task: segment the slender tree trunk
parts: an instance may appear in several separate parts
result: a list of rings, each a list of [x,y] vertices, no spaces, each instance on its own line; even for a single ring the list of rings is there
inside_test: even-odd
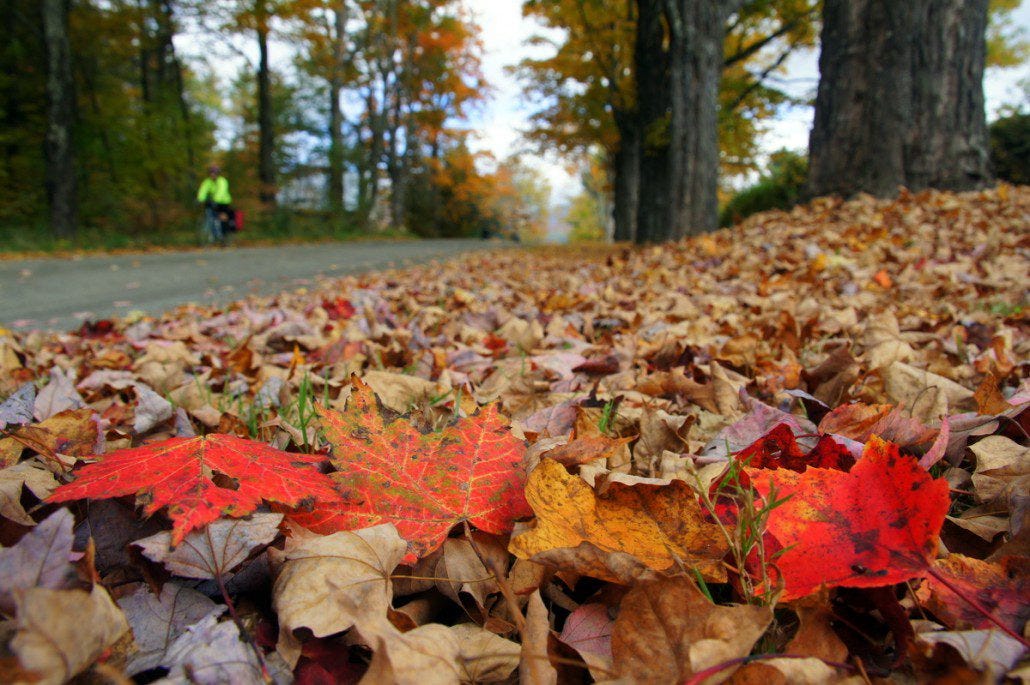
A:
[[[333,64],[329,87],[329,132],[330,146],[328,162],[329,166],[327,184],[329,207],[334,214],[338,214],[343,210],[344,187],[342,115],[340,101],[343,84],[343,74],[346,44],[346,23],[347,19],[346,4],[340,1],[334,11]]]
[[[985,51],[987,0],[825,0],[823,11],[819,87],[810,142],[809,193],[813,195],[869,193],[879,196],[894,196],[899,187],[967,189],[978,187],[989,178],[987,138],[982,85]]]
[[[45,139],[46,187],[50,208],[51,227],[56,238],[73,238],[77,229],[77,185],[75,156],[72,138],[74,115],[74,98],[70,48],[68,36],[68,3],[64,0],[42,0],[42,15],[47,64],[47,130]]]
[[[274,120],[268,47],[269,19],[265,0],[255,0],[255,11],[257,26],[256,33],[259,50],[259,63],[257,77],[258,99],[258,117],[259,137],[258,168],[260,185],[259,198],[267,205],[274,205],[276,201],[276,177],[274,163],[274,149],[275,143]]]
[[[668,236],[667,222],[671,189],[669,175],[669,126],[671,119],[668,83],[669,73],[668,54],[664,47],[667,41],[667,32],[662,9],[663,0],[637,0],[637,33],[634,59],[636,76],[640,142],[640,169],[641,189],[639,199],[635,240],[639,243],[660,242]]]
[[[619,242],[635,240],[637,231],[637,214],[639,207],[641,159],[641,140],[636,113],[617,114],[616,119],[619,132],[619,149],[614,153],[611,166],[612,170],[614,240]]]

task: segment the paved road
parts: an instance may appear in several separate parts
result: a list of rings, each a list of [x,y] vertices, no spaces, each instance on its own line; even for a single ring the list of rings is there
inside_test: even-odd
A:
[[[268,294],[305,286],[319,275],[331,276],[401,266],[497,245],[473,240],[434,240],[430,241],[339,243],[148,254],[0,261],[0,326],[24,330],[34,328],[58,330],[77,327],[83,320],[122,315],[135,309],[158,314],[186,302],[217,303],[239,299],[253,292]]]

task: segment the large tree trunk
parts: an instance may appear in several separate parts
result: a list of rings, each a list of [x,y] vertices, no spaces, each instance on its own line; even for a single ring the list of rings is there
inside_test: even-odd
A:
[[[619,132],[619,149],[614,153],[611,166],[613,178],[613,205],[614,241],[635,241],[637,230],[637,216],[640,195],[641,145],[639,126],[635,112],[631,113],[617,113],[615,117]]]
[[[70,49],[68,37],[68,5],[65,0],[42,0],[42,14],[47,64],[47,130],[45,139],[46,187],[50,208],[51,227],[56,238],[70,238],[75,235],[77,226],[77,184],[75,158],[72,137],[74,114],[74,98]]]
[[[913,189],[930,187],[954,190],[964,190],[982,187],[990,180],[989,159],[989,143],[984,104],[983,79],[986,56],[986,32],[988,16],[988,0],[936,0],[927,3],[919,24],[920,34],[914,43],[913,94],[914,125],[906,141],[906,184]]]
[[[718,92],[723,63],[723,45],[726,19],[743,4],[741,0],[637,0],[638,14],[636,54],[637,91],[643,141],[640,178],[647,188],[641,188],[636,243],[659,242],[717,228],[718,137],[717,130]]]
[[[809,193],[813,195],[869,193],[879,196],[894,196],[899,187],[969,189],[982,185],[989,177],[986,127],[982,83],[985,54],[986,0],[825,0],[820,60],[820,81],[810,142]]]
[[[714,230],[718,227],[718,201],[717,197],[719,154],[717,124],[718,94],[723,65],[723,47],[726,22],[733,2],[706,0],[666,0],[666,11],[671,31],[670,50],[670,88],[671,104],[669,176],[672,183],[667,234],[672,239]]]
[[[255,4],[255,14],[257,22],[256,32],[259,50],[259,63],[257,77],[258,101],[259,150],[258,168],[260,185],[259,196],[262,202],[269,205],[274,205],[276,201],[276,178],[274,162],[274,148],[275,144],[274,121],[268,48],[269,18],[264,0],[257,0]]]

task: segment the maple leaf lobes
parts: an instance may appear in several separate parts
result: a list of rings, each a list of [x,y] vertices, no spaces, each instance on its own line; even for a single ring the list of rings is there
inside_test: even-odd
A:
[[[372,389],[358,380],[344,413],[319,407],[327,439],[334,447],[331,463],[339,470],[331,474],[339,494],[334,502],[321,503],[315,511],[289,514],[290,519],[314,532],[326,534],[392,522],[409,545],[405,562],[411,562],[440,546],[453,526],[464,520],[486,533],[501,534],[511,531],[514,520],[532,514],[524,498],[523,442],[515,438],[493,404],[439,432],[423,434],[402,418],[387,424]]]
[[[252,513],[263,500],[292,507],[336,497],[330,480],[313,466],[325,460],[321,456],[287,453],[266,444],[226,435],[210,435],[205,437],[173,438],[155,444],[115,451],[99,457],[100,461],[88,465],[79,471],[75,481],[59,487],[46,501],[59,502],[88,498],[101,499],[134,494],[148,516],[166,505],[173,523],[172,546],[178,545],[190,531],[200,528],[223,516],[242,517]],[[221,487],[213,478],[216,473],[231,479],[233,487]]]
[[[820,586],[875,587],[890,585],[924,575],[935,555],[937,537],[950,504],[948,482],[932,478],[913,458],[899,454],[897,446],[873,436],[865,447],[862,457],[849,472],[809,467],[803,474],[784,469],[747,471],[756,489],[766,499],[774,488],[778,499],[790,498],[771,511],[767,528],[787,549],[776,562],[786,584],[784,600],[800,598],[816,591]]]

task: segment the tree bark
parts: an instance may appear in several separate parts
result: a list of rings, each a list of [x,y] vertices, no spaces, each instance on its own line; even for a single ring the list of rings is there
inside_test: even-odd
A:
[[[658,242],[666,239],[668,232],[669,202],[671,191],[669,173],[669,126],[671,119],[668,83],[669,73],[669,55],[663,47],[667,40],[667,30],[663,14],[663,0],[637,0],[637,32],[634,59],[636,79],[640,142],[640,180],[647,188],[642,187],[639,198],[635,239],[637,243]]]
[[[343,75],[346,46],[346,31],[347,11],[345,2],[339,2],[334,10],[333,63],[329,87],[330,106],[329,115],[329,138],[330,142],[327,190],[330,210],[335,214],[339,214],[343,209],[344,187],[342,112],[340,102],[343,85]]]
[[[259,150],[258,168],[260,185],[259,194],[260,200],[267,205],[274,205],[276,201],[276,178],[274,160],[275,134],[268,47],[269,19],[265,0],[255,0],[255,15],[257,23],[256,33],[259,50],[259,63],[257,77],[258,101]]]
[[[73,238],[77,229],[77,184],[75,156],[72,137],[74,118],[74,97],[70,48],[68,36],[68,5],[65,0],[43,0],[41,4],[47,64],[47,129],[44,146],[46,165],[45,183],[50,209],[51,228],[56,238]]]
[[[619,242],[635,240],[637,231],[637,217],[640,196],[641,142],[637,119],[635,113],[622,113],[615,116],[619,132],[619,149],[614,153],[611,166],[612,170],[614,240]]]
[[[719,154],[717,124],[718,94],[723,65],[723,48],[726,19],[739,2],[695,0],[666,0],[666,12],[670,28],[670,91],[671,103],[669,175],[672,184],[666,237],[674,239],[714,230],[718,227],[718,201],[717,197]]]
[[[870,193],[882,197],[895,195],[901,185],[917,191],[930,186],[957,190],[978,188],[989,179],[987,134],[982,84],[986,47],[987,0],[825,0],[823,12],[819,86],[810,141],[809,195]]]

